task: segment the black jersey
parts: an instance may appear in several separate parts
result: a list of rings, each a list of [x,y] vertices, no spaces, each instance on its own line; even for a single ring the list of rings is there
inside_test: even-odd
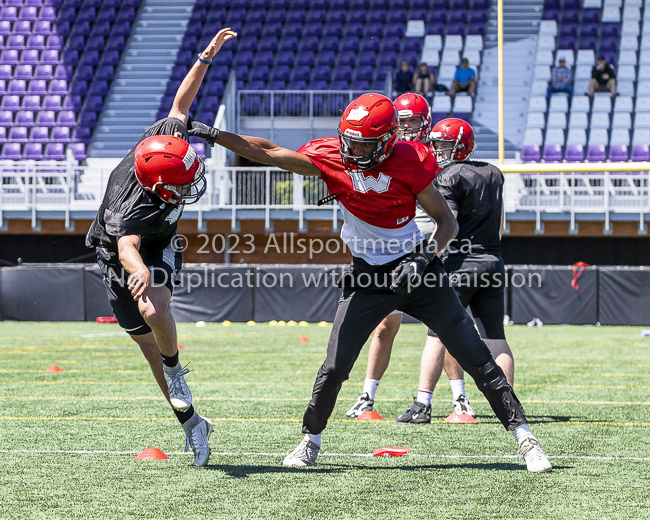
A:
[[[117,252],[117,239],[122,236],[131,235],[140,235],[141,239],[140,251],[141,255],[154,254],[168,246],[176,231],[177,223],[183,209],[183,204],[166,203],[156,195],[144,189],[136,179],[134,162],[135,146],[113,171],[110,176],[103,201],[86,237],[86,246],[91,247],[102,246],[113,252]],[[175,118],[167,118],[156,122],[147,131],[139,141],[154,135],[173,135],[189,142],[188,130],[180,120]]]
[[[460,249],[461,253],[468,248],[471,241],[471,254],[482,253],[500,254],[500,238],[501,216],[503,204],[503,193],[504,177],[502,172],[496,167],[488,163],[475,161],[467,161],[453,164],[440,171],[435,179],[434,184],[444,197],[451,209],[457,212],[459,231],[456,241],[452,243],[452,249]]]

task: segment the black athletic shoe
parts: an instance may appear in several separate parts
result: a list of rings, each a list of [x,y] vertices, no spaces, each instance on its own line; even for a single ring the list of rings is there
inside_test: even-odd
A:
[[[414,399],[413,405],[403,414],[396,418],[396,422],[403,423],[411,423],[418,424],[431,422],[431,406],[421,403]]]

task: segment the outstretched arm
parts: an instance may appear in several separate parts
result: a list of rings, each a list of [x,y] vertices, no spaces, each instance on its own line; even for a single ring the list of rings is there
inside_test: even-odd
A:
[[[169,113],[169,117],[174,117],[186,124],[189,118],[189,110],[191,105],[194,100],[209,65],[197,59],[181,84],[177,92],[171,109]],[[237,36],[237,33],[227,28],[220,30],[200,56],[203,61],[210,62],[225,42]]]
[[[218,133],[216,140],[216,144],[220,145],[235,153],[252,161],[267,165],[272,165],[282,169],[306,176],[320,176],[320,169],[314,165],[307,156],[283,147],[262,138],[249,136],[244,136],[223,131]]]
[[[429,245],[428,249],[433,250],[437,254],[441,253],[452,239],[458,234],[458,225],[455,217],[444,198],[433,184],[429,184],[423,191],[416,195],[417,200],[425,211],[437,222],[436,230],[429,240]]]

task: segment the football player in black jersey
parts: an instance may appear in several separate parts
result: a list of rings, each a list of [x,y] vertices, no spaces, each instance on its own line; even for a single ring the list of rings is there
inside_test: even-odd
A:
[[[196,202],[205,191],[204,164],[188,142],[190,136],[197,136],[213,146],[214,142],[210,128],[189,118],[189,111],[209,64],[224,43],[237,35],[228,28],[218,32],[190,70],[180,86],[168,117],[153,124],[110,175],[105,195],[97,215],[86,237],[86,246],[96,249],[98,263],[103,275],[108,297],[118,322],[140,347],[163,393],[170,403],[186,434],[186,452],[192,446],[195,467],[205,465],[210,455],[209,438],[213,428],[210,421],[198,415],[192,405],[192,395],[184,379],[189,370],[179,364],[176,328],[169,306],[176,274],[181,269],[182,257],[181,249],[175,242],[177,223],[185,204]]]

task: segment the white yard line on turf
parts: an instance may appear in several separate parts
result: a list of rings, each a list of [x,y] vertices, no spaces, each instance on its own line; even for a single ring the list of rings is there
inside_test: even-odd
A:
[[[40,454],[98,454],[121,455],[136,455],[141,452],[134,451],[92,450],[42,450],[14,449],[12,450],[0,450],[0,454],[23,454],[27,453]],[[409,454],[408,457],[413,458],[452,459],[515,459],[520,458],[516,455],[437,455]],[[567,455],[563,456],[548,456],[549,459],[597,460],[604,461],[650,461],[650,457],[628,457],[582,456],[574,456]],[[245,452],[212,452],[212,456],[242,456],[265,457],[284,457],[287,453]],[[322,457],[373,457],[372,453],[329,453],[325,452],[318,455]],[[192,455],[192,452],[167,452],[166,455]]]

